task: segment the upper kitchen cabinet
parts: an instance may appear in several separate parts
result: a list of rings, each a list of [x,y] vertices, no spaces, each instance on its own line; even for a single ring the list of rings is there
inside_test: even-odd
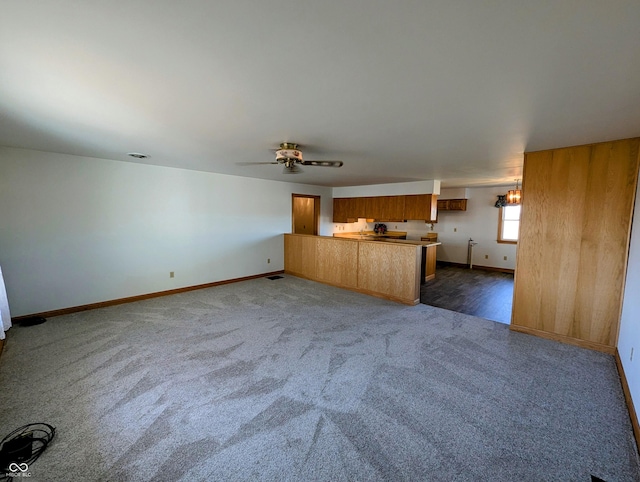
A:
[[[356,197],[354,198],[350,198],[351,200],[350,206],[351,212],[354,216],[356,220],[359,218],[366,218],[366,198],[362,197]]]
[[[333,198],[333,222],[338,223],[344,223],[348,222],[348,207],[350,198]]]
[[[333,203],[333,222],[341,223],[356,222],[360,218],[365,218],[366,202],[366,198],[334,198]]]
[[[374,196],[366,197],[333,198],[333,222],[345,223],[350,222],[355,222],[360,218],[384,222],[402,222],[406,220],[423,220],[427,222],[436,222],[438,206],[437,195],[427,194],[415,195]]]
[[[383,197],[366,197],[362,199],[364,199],[366,204],[365,213],[366,211],[366,218],[371,219],[375,219],[376,221],[380,221],[383,210]]]
[[[439,206],[439,202],[437,199],[437,195],[425,194],[419,195],[410,195],[404,196],[405,200],[404,207],[404,220],[423,220],[427,222],[435,222],[437,217],[437,213]]]
[[[380,220],[383,221],[397,221],[399,222],[404,221],[405,196],[385,196],[383,215]]]
[[[395,221],[402,222],[404,219],[405,196],[377,196],[364,198],[366,201],[366,218],[373,219],[377,221]]]
[[[467,211],[467,199],[451,199],[447,200],[437,200],[437,209],[441,211]]]

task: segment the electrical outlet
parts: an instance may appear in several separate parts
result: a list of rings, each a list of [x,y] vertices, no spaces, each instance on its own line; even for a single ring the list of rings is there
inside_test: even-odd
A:
[[[171,278],[174,278],[174,273],[172,270],[169,274],[170,279]]]
[[[270,264],[270,258],[268,258],[267,261],[268,264]]]
[[[506,261],[507,260],[507,256],[504,256],[504,260]]]
[[[485,254],[485,259],[488,259],[489,257],[489,256]]]

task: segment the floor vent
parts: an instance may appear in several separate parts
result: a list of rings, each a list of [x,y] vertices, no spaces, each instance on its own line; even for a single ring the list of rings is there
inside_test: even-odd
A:
[[[273,276],[266,277],[268,278],[266,279],[273,280],[282,279],[283,277],[284,276],[275,275]]]
[[[35,315],[37,316],[30,316],[24,317],[14,322],[14,324],[25,327],[37,325],[41,324],[47,321],[44,317]]]

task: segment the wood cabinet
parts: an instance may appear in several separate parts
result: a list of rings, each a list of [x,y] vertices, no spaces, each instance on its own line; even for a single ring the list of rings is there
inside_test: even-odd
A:
[[[424,247],[423,256],[423,262],[425,269],[424,278],[424,282],[435,278],[436,268],[436,252],[438,246],[434,245]]]
[[[373,219],[377,221],[395,221],[400,222],[404,221],[404,200],[405,196],[377,196],[364,198],[366,203],[366,218]]]
[[[385,200],[382,220],[387,221],[396,221],[401,222],[406,219],[404,213],[405,204],[405,200],[406,196],[385,196]]]
[[[364,197],[365,205],[366,206],[365,211],[367,219],[374,219],[379,222],[382,211],[382,197]]]
[[[345,223],[354,222],[359,218],[364,218],[382,222],[402,222],[406,220],[423,220],[427,222],[435,222],[437,218],[437,195],[426,194],[420,195],[372,196],[368,197],[334,198],[333,203],[333,222]]]
[[[357,219],[360,218],[367,218],[366,213],[366,198],[358,197],[354,198],[350,198],[350,212],[354,215],[350,217]]]
[[[442,211],[467,211],[467,199],[452,199],[448,200],[437,200],[437,210]]]
[[[448,210],[457,211],[466,211],[467,207],[467,199],[451,199],[453,200],[449,200],[448,209]]]
[[[432,222],[436,221],[439,201],[437,201],[437,195],[425,194],[420,195],[409,195],[405,196],[404,215],[404,219],[409,220],[423,220],[427,222]]]
[[[356,222],[358,218],[366,218],[366,205],[365,198],[333,198],[333,222],[341,223]]]
[[[344,223],[349,222],[347,217],[348,211],[349,198],[333,198],[333,222],[338,223]]]
[[[511,329],[614,354],[616,348],[629,244],[630,230],[639,163],[640,138],[566,148],[525,153],[522,210],[516,265]]]

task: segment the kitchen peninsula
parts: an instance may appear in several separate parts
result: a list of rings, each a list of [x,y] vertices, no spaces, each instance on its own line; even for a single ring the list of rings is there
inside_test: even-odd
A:
[[[372,231],[364,231],[362,232],[350,232],[334,233],[333,236],[338,237],[353,239],[366,239],[370,240],[391,239],[406,239],[407,234],[406,232],[392,231],[387,231],[383,234],[379,234]]]
[[[435,249],[439,242],[382,238],[376,239],[365,237],[358,239],[351,238],[292,234],[284,234],[285,273],[320,282],[407,304],[414,305],[420,303],[420,284],[425,278],[429,279],[435,276]]]

